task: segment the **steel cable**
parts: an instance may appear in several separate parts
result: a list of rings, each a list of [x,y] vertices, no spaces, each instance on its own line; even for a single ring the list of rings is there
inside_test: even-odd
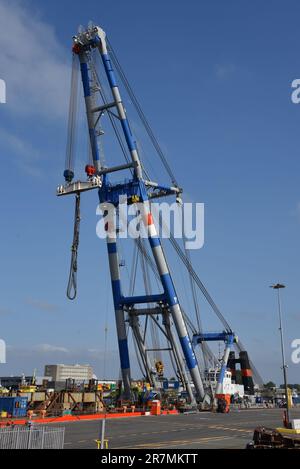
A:
[[[76,196],[75,207],[74,224],[73,241],[71,249],[71,260],[69,277],[67,289],[67,297],[71,300],[75,300],[77,293],[77,262],[79,241],[80,219],[81,221],[80,214],[80,192]]]
[[[71,83],[71,87],[69,104],[68,125],[67,141],[66,150],[65,169],[68,170],[74,171],[75,150],[76,140],[77,108],[78,110],[78,76],[79,68],[77,55],[73,54],[72,62]]]
[[[147,132],[149,137],[169,176],[172,182],[176,186],[178,186],[175,176],[162,150],[146,117],[136,96],[132,89],[130,84],[119,62],[112,46],[108,38],[107,41],[111,55],[112,61],[119,74],[122,81],[128,93]]]

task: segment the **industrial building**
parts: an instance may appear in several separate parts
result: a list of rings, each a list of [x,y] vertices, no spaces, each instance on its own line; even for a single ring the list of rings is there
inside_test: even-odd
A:
[[[16,389],[20,387],[24,382],[28,383],[32,383],[34,379],[34,376],[27,376],[21,375],[23,376],[6,376],[0,377],[0,385],[4,388],[11,388]]]
[[[73,365],[57,364],[55,365],[46,365],[44,373],[46,377],[51,377],[53,381],[64,381],[68,379],[72,379],[76,381],[87,381],[93,379],[93,368],[89,365],[81,365],[77,364]]]
[[[51,378],[43,376],[29,375],[24,376],[24,374],[20,376],[0,376],[0,393],[1,389],[18,390],[36,386],[46,386],[46,383],[52,382]]]

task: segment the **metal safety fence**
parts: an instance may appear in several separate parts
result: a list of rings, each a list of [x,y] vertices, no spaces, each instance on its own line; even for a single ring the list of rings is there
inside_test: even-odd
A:
[[[0,449],[63,449],[64,445],[64,440],[65,428],[58,428],[42,426],[38,426],[24,427],[18,426],[14,428],[9,427],[5,428],[0,428]]]

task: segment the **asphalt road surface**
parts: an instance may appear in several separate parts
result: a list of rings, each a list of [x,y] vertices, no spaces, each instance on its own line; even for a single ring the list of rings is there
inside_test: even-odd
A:
[[[282,425],[283,409],[248,409],[250,410],[234,411],[228,414],[218,414],[206,412],[195,414],[187,414],[110,419],[106,420],[106,437],[109,441],[109,449],[157,449],[161,448],[176,449],[191,449],[244,448],[252,438],[254,428],[259,425],[274,428]],[[77,448],[96,449],[96,440],[99,436],[101,429],[101,421],[84,421],[72,422],[61,424],[66,428],[65,439],[65,449],[73,449]],[[300,418],[300,409],[292,411],[292,418]]]

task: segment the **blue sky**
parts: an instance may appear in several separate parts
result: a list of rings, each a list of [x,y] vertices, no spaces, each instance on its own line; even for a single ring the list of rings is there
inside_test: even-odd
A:
[[[71,304],[65,297],[72,231],[73,201],[56,199],[54,190],[63,178],[71,56],[70,44],[79,24],[85,25],[91,19],[106,30],[131,83],[180,182],[191,200],[205,202],[205,246],[193,255],[196,270],[229,322],[246,345],[264,379],[281,382],[279,339],[275,295],[268,287],[279,280],[288,286],[282,295],[287,355],[289,363],[289,382],[299,382],[299,366],[290,362],[292,339],[300,338],[299,269],[300,196],[299,191],[299,135],[300,106],[291,102],[291,82],[300,76],[298,53],[299,33],[298,20],[300,9],[298,1],[249,2],[233,0],[141,2],[136,0],[108,2],[87,0],[83,3],[76,0],[19,2],[0,0],[0,78],[5,79],[7,87],[7,105],[0,104],[1,196],[1,234],[0,335],[8,344],[7,365],[0,365],[0,374],[30,373],[35,366],[42,373],[44,364],[54,362],[90,362],[99,376],[104,374],[104,326],[108,323],[107,367],[115,377],[119,374],[116,339],[105,246],[95,235],[96,215],[96,193],[83,197],[83,215],[79,263],[79,298]],[[204,322],[210,311],[203,305]],[[173,275],[180,277],[175,265]]]

